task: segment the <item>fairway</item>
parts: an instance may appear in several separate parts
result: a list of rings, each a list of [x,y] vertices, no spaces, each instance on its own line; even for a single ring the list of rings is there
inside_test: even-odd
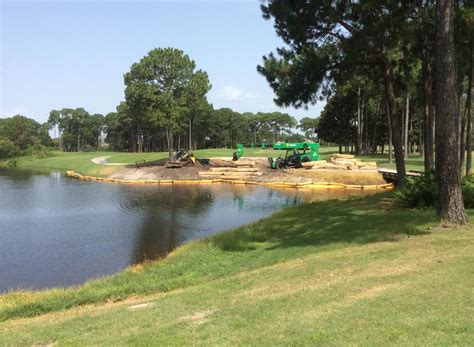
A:
[[[94,176],[105,177],[110,175],[121,168],[120,166],[107,166],[95,164],[91,161],[94,158],[108,156],[107,161],[111,163],[122,163],[125,165],[133,165],[147,161],[154,161],[168,158],[168,152],[128,153],[122,152],[92,151],[94,152],[53,152],[51,157],[43,159],[39,159],[32,157],[21,157],[17,159],[17,166],[21,168],[42,169],[73,170],[82,174]],[[235,149],[203,149],[193,151],[197,158],[224,157],[231,157]],[[265,150],[258,148],[244,148],[244,157],[276,157],[280,155],[284,155],[284,151],[277,151],[270,148]],[[395,168],[395,164],[388,161],[388,155],[366,155],[358,157],[364,161],[375,161],[379,167],[388,168]],[[412,170],[423,171],[423,157],[416,156],[411,156],[406,161],[407,170]],[[321,160],[330,160],[331,155],[338,152],[338,147],[320,147]]]

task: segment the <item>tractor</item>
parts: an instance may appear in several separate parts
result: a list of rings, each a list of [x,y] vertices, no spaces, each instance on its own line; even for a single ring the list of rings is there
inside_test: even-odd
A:
[[[271,157],[268,158],[270,165],[271,169],[282,169],[290,167],[295,168],[302,167],[302,163],[312,161],[317,161],[320,159],[319,150],[319,143],[302,142],[294,143],[283,143],[279,142],[274,144],[273,149],[276,150],[285,150],[285,157],[279,157],[275,159]]]

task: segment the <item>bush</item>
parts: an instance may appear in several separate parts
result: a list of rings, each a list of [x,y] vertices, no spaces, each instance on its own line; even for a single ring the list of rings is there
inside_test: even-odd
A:
[[[462,183],[462,191],[464,204],[465,208],[474,208],[474,180],[472,176],[465,176]]]
[[[433,172],[427,172],[424,176],[418,177],[407,177],[401,188],[395,190],[395,200],[402,205],[406,207],[428,207],[435,206],[437,193],[435,176]]]
[[[404,185],[400,188],[395,190],[395,200],[401,205],[407,207],[432,207],[436,206],[437,200],[437,186],[434,172],[428,172],[424,176],[413,178],[415,177],[407,177]],[[464,204],[465,208],[474,208],[474,180],[471,175],[463,178],[461,187],[463,196]]]
[[[43,159],[52,156],[52,153],[49,147],[47,147],[38,142],[33,145],[28,147],[25,152],[27,152],[24,154],[34,156],[39,159]]]
[[[11,141],[7,138],[3,137],[0,137],[0,160],[2,160],[21,155],[22,153],[20,149]]]

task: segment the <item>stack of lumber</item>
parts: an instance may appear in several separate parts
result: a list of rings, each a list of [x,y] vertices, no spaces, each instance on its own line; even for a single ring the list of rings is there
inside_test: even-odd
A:
[[[201,171],[198,173],[200,176],[217,178],[233,180],[239,180],[250,179],[259,176],[263,174],[256,166],[255,160],[244,159],[242,158],[236,161],[229,158],[211,158],[209,161],[210,167],[209,171]]]
[[[363,162],[359,159],[356,159],[354,155],[334,153],[331,157],[330,163],[324,160],[304,163],[302,164],[305,168],[314,170],[321,169],[348,170],[376,170],[377,166],[376,162]]]
[[[214,158],[210,158],[209,163],[211,166],[224,167],[255,167],[256,164],[254,160],[246,159],[242,159],[242,158],[236,161],[234,161],[230,158],[216,157],[212,157]]]

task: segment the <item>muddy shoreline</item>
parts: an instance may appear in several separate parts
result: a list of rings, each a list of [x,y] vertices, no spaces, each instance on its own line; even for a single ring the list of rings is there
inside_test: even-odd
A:
[[[308,184],[320,182],[337,183],[352,185],[382,185],[387,183],[381,174],[376,170],[357,170],[309,169],[301,168],[297,169],[275,170],[270,168],[268,161],[264,158],[252,158],[255,162],[255,166],[262,174],[259,176],[253,176],[250,180],[257,183],[288,182],[298,184]],[[107,178],[111,179],[132,181],[155,180],[174,180],[172,181],[187,180],[219,179],[219,175],[204,177],[198,173],[207,172],[214,166],[196,162],[196,164],[177,168],[168,168],[164,166],[136,167],[125,167],[116,171]]]

